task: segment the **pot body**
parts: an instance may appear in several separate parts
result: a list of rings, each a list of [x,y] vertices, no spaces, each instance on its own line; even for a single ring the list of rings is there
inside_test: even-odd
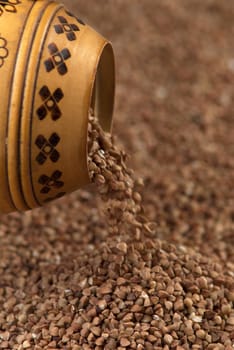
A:
[[[89,108],[93,107],[104,129],[110,131],[113,108],[115,79],[114,74],[114,58],[111,44],[94,30],[64,8],[64,6],[53,1],[7,0],[0,3],[0,79],[1,99],[0,110],[1,114],[0,137],[0,212],[7,213],[17,210],[21,211],[35,208],[75,190],[89,182],[89,176],[87,166],[87,133]]]

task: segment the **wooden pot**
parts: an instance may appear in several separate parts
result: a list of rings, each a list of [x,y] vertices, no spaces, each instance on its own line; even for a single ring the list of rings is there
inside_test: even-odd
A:
[[[115,81],[114,66],[114,57],[111,44],[82,21],[65,9],[63,5],[49,0],[32,1],[28,0],[2,0],[0,4],[0,81],[1,101],[0,108],[1,114],[0,137],[0,211],[4,213],[32,209],[80,188],[90,181],[87,166],[87,137],[88,115],[90,107],[94,108],[104,130],[110,131],[113,110]]]

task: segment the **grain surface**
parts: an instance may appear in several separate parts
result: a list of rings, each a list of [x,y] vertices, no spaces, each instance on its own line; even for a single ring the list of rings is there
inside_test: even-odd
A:
[[[233,349],[234,337],[233,303],[234,259],[234,210],[233,188],[234,178],[234,107],[233,103],[234,65],[233,37],[234,31],[234,4],[230,1],[177,0],[147,0],[91,1],[79,0],[79,7],[76,2],[66,1],[82,18],[112,40],[115,47],[118,77],[116,107],[113,133],[117,139],[114,145],[128,155],[127,168],[134,169],[135,193],[141,193],[135,196],[138,208],[137,220],[150,221],[150,232],[133,230],[134,239],[128,240],[132,225],[128,225],[127,233],[120,224],[121,234],[116,235],[115,225],[109,225],[106,218],[107,202],[98,192],[96,184],[32,212],[1,216],[0,231],[0,349],[72,349],[76,350],[145,349]],[[145,209],[142,214],[139,204]]]

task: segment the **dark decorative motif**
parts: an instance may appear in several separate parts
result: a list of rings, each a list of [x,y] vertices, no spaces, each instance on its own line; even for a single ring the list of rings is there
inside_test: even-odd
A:
[[[85,23],[79,18],[75,16],[69,11],[66,10],[66,13],[67,15],[76,19],[78,23],[84,26],[85,26]]]
[[[48,45],[49,52],[51,56],[50,58],[44,61],[44,64],[47,72],[50,72],[56,68],[59,74],[61,75],[65,75],[67,72],[68,71],[67,66],[65,62],[67,60],[71,57],[70,51],[66,48],[65,48],[60,51],[55,43],[52,43]]]
[[[54,197],[50,197],[44,200],[44,203],[47,203],[60,198],[64,196],[66,193],[67,192],[61,192],[59,193],[55,196]]]
[[[38,180],[39,183],[43,186],[40,192],[43,194],[46,194],[50,192],[53,188],[56,189],[60,188],[64,186],[64,182],[62,180],[61,182],[62,172],[58,170],[57,170],[52,173],[51,177],[50,177],[46,175],[41,175]]]
[[[36,140],[35,143],[40,150],[40,152],[36,158],[36,161],[42,166],[49,157],[52,162],[57,162],[60,157],[59,153],[55,148],[58,144],[60,142],[60,138],[57,133],[53,133],[48,140],[42,135],[39,135]]]
[[[75,24],[69,24],[66,18],[62,16],[58,16],[58,17],[60,24],[58,24],[54,25],[55,30],[57,34],[61,34],[65,33],[67,38],[69,41],[73,41],[76,40],[76,33],[74,32],[78,32],[80,30],[78,26]]]
[[[19,4],[21,2],[18,0],[0,0],[0,17],[4,12],[5,10],[5,12],[16,13],[17,11],[15,5]]]
[[[7,48],[7,40],[1,37],[0,38],[0,69],[4,64],[5,60],[8,56],[9,52]]]
[[[61,101],[64,96],[63,91],[59,88],[54,91],[53,95],[47,86],[43,86],[40,90],[39,93],[43,101],[43,103],[37,110],[37,114],[39,119],[42,120],[46,117],[48,113],[50,113],[53,120],[57,120],[61,117],[62,113],[59,107],[58,108],[58,103]]]

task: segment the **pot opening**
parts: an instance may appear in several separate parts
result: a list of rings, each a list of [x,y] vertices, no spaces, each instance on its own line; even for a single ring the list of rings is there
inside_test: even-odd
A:
[[[99,120],[100,124],[104,131],[111,131],[112,121],[114,106],[115,84],[115,73],[114,56],[112,47],[110,43],[107,43],[104,47],[99,60],[96,73],[95,80],[92,93],[91,103],[91,107]]]

